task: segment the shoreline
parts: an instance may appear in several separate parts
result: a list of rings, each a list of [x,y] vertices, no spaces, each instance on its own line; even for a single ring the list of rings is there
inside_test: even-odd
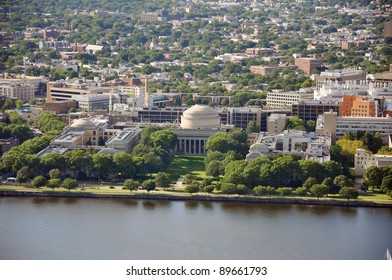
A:
[[[223,202],[240,202],[266,204],[282,204],[305,205],[339,206],[342,207],[367,207],[388,208],[392,208],[392,204],[363,201],[345,201],[330,199],[320,199],[322,200],[312,199],[286,198],[279,198],[275,197],[271,198],[265,197],[242,197],[218,196],[196,195],[187,196],[181,195],[157,194],[100,194],[77,192],[54,192],[46,191],[42,192],[28,191],[0,190],[0,197],[46,197],[69,198],[103,198],[116,199],[120,198],[124,199],[147,200],[160,200],[183,201],[200,201]]]

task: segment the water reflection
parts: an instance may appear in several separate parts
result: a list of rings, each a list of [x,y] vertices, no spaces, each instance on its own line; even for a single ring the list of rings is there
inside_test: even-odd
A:
[[[207,201],[203,201],[199,203],[203,206],[204,209],[208,210],[212,210],[214,209],[213,204],[213,202]]]
[[[141,200],[126,198],[114,199],[14,198],[0,198],[0,253],[0,259],[170,259],[380,259],[380,255],[388,248],[392,248],[392,209],[372,208],[350,208],[344,207],[225,202],[193,201]],[[372,242],[367,241],[372,235]]]
[[[56,203],[60,202],[61,198],[57,198],[41,197],[34,197],[32,200],[35,205],[40,206],[38,205],[49,204],[58,204]]]
[[[198,201],[188,200],[184,202],[186,208],[189,209],[194,209],[198,208],[199,204],[199,202]]]
[[[144,200],[143,202],[142,200],[142,205],[145,209],[152,210],[156,208],[156,207],[163,208],[168,208],[171,206],[171,202],[166,200]]]

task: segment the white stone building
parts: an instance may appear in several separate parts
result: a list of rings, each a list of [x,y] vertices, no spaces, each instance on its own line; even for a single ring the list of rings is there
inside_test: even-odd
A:
[[[249,152],[246,157],[246,162],[256,158],[266,156],[272,154],[288,154],[290,153],[299,154],[302,158],[322,162],[330,160],[330,154],[331,138],[329,133],[307,133],[304,131],[289,131],[287,130],[280,134],[268,133],[260,133],[255,142],[250,148]]]
[[[354,162],[354,170],[355,174],[359,176],[363,176],[366,170],[367,169],[372,166],[381,167],[389,166],[392,165],[392,155],[374,155],[369,153],[364,149],[356,149],[355,157]]]

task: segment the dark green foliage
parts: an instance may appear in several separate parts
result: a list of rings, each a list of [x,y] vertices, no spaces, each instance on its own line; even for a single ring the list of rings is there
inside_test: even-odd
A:
[[[131,192],[135,190],[137,190],[138,186],[139,186],[139,182],[135,181],[131,179],[126,179],[124,182],[124,189],[129,190]]]
[[[77,180],[69,178],[68,178],[64,179],[64,180],[62,184],[62,187],[68,190],[69,191],[73,189],[74,189],[78,188],[79,184],[78,184]]]
[[[46,178],[40,175],[33,178],[33,181],[32,179],[31,183],[34,188],[40,189],[38,188],[43,187],[45,186],[47,182]]]
[[[358,197],[358,191],[353,187],[344,187],[340,189],[339,193],[341,197],[345,198],[349,201],[350,199],[354,199]]]

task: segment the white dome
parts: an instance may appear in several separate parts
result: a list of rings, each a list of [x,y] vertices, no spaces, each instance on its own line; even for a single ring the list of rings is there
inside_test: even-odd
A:
[[[70,127],[75,128],[91,129],[96,129],[96,127],[95,123],[88,119],[78,119],[73,122]]]
[[[181,128],[186,129],[214,129],[220,127],[220,118],[218,112],[206,105],[195,105],[183,112],[181,119]]]

